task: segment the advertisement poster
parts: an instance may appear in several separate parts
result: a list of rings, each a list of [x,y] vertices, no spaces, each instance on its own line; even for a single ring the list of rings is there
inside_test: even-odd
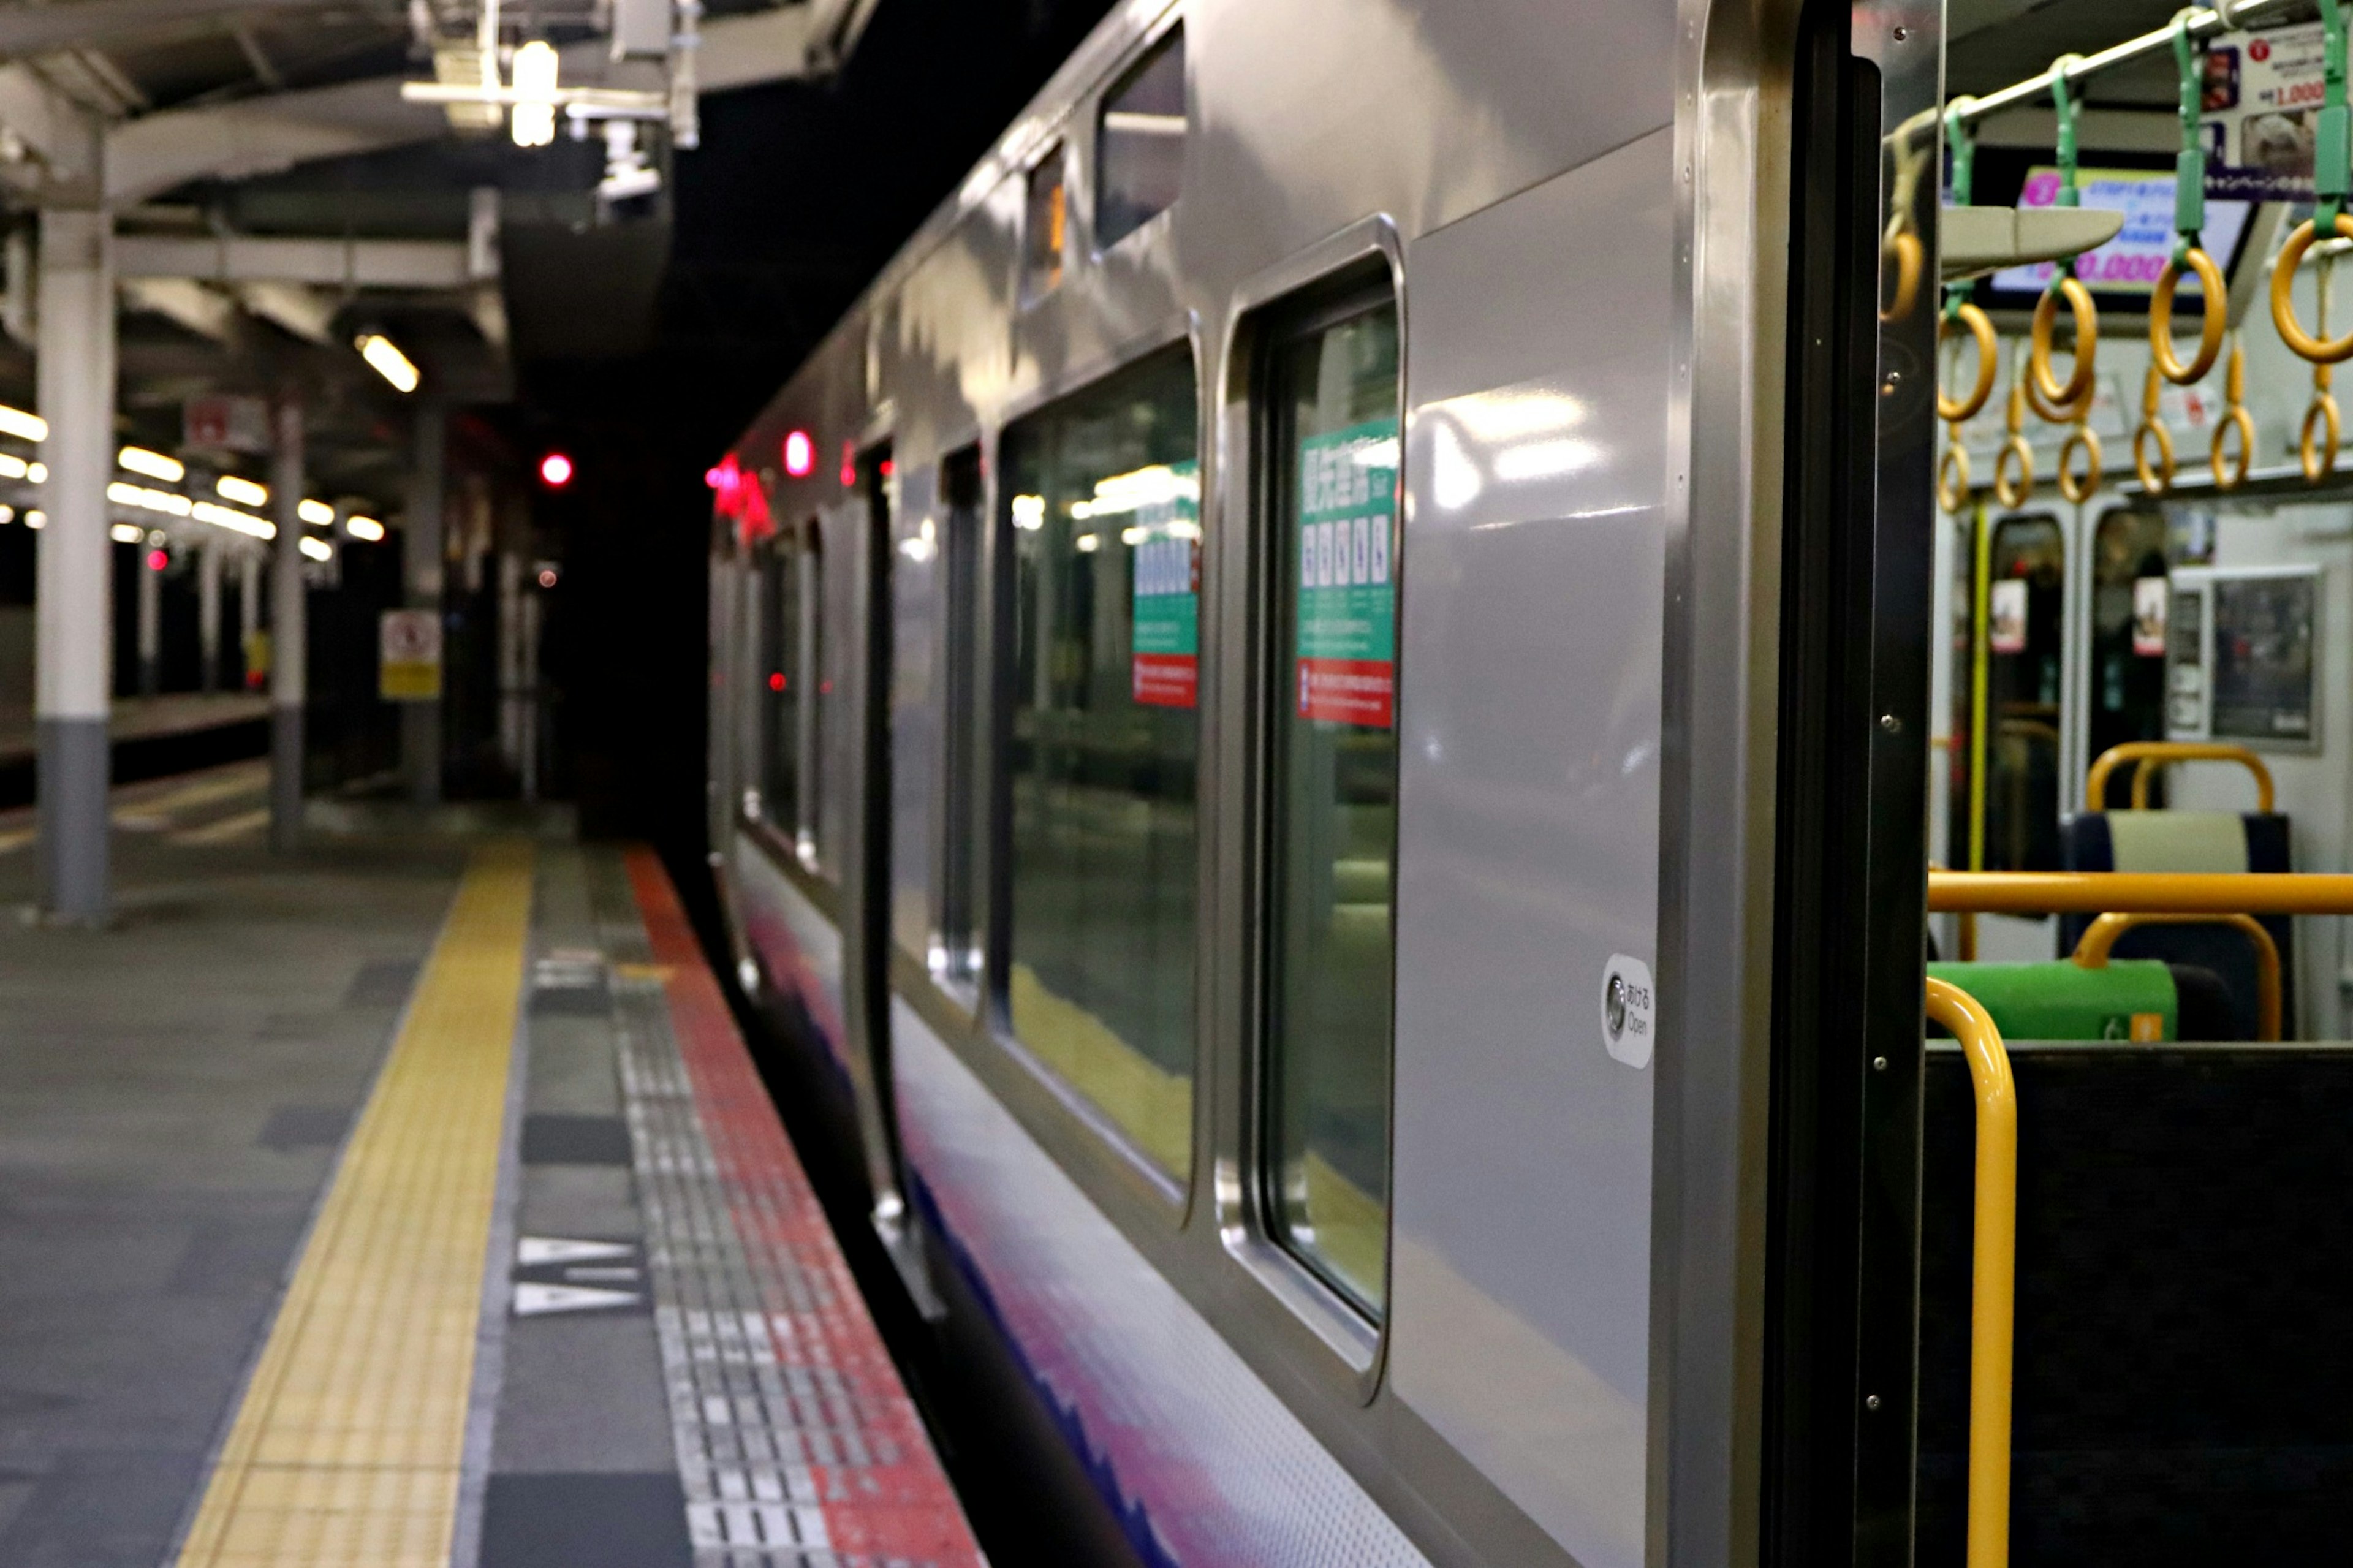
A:
[[[2324,26],[2315,22],[2253,31],[2218,34],[2207,45],[2201,117],[2208,156],[2206,190],[2210,197],[2311,202],[2316,122],[2324,94]],[[2211,241],[2208,249],[2222,254]]]
[[[431,609],[396,609],[381,612],[379,626],[379,696],[387,701],[437,700],[442,694],[442,627],[440,612]]]
[[[2136,656],[2162,657],[2167,651],[2167,619],[2169,598],[2169,580],[2163,576],[2146,576],[2136,579],[2133,587],[2132,646]]]
[[[2105,292],[2149,295],[2168,260],[2174,242],[2175,179],[2171,171],[2084,167],[2078,170],[2077,184],[2081,207],[2124,213],[2124,226],[2116,237],[2079,258],[2075,274],[2087,287]],[[2250,211],[2242,202],[2217,201],[2209,204],[2201,240],[2208,252],[2225,263],[2232,257]],[[1993,276],[1995,290],[2039,295],[2057,273],[2056,263],[2043,262],[2001,269]],[[2055,207],[2061,188],[2061,173],[2055,165],[2037,165],[2029,170],[2018,200],[2021,208]],[[2185,275],[2177,287],[2177,301],[2195,300],[2202,294],[2202,285],[2193,273]]]
[[[1130,526],[1133,599],[1132,697],[1137,704],[1193,710],[1198,703],[1199,553],[1197,464],[1189,461],[1170,466],[1169,495],[1139,505]]]
[[[1395,628],[1392,552],[1399,442],[1398,420],[1386,417],[1299,440],[1297,709],[1300,717],[1386,730],[1394,724]]]
[[[1989,612],[1989,645],[1990,651],[2000,654],[2014,654],[2025,652],[2028,643],[2029,584],[2021,578],[2002,578],[1990,584]]]

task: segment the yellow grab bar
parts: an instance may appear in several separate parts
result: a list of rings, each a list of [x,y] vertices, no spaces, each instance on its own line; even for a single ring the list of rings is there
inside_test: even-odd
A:
[[[2312,873],[1932,872],[1928,873],[1928,910],[2031,914],[2128,912],[2193,914],[2353,914],[2353,874]]]
[[[2017,1102],[2013,1074],[1998,1028],[1983,1006],[1961,988],[1932,976],[1926,980],[1926,1012],[1957,1038],[1969,1066],[1976,1102],[1976,1127],[1966,1554],[1967,1568],[2007,1568],[2009,1553],[2017,1205]]]
[[[2255,952],[2258,972],[2257,1040],[2275,1043],[2281,1038],[2282,1015],[2281,960],[2272,934],[2248,913],[2132,911],[2102,913],[2085,931],[2072,958],[2080,966],[2094,969],[2105,967],[2116,942],[2134,926],[2154,923],[2228,924],[2246,932]]]
[[[2116,765],[2133,762],[2131,808],[2147,810],[2150,763],[2160,768],[2174,763],[2206,760],[2237,762],[2254,775],[2258,789],[2258,811],[2268,815],[2274,808],[2274,777],[2261,757],[2245,746],[2211,742],[2132,742],[2110,747],[2094,763],[2087,778],[2085,797],[2088,810],[2104,810],[2106,782]]]

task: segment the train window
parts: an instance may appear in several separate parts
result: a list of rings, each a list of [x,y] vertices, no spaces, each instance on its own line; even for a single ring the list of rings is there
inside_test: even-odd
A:
[[[1970,846],[1970,867],[2001,870],[2053,869],[2059,867],[2058,819],[2064,543],[2060,523],[2049,516],[2006,517],[1992,525],[1976,589],[1971,658],[1982,658],[1982,735],[1970,735],[1968,753],[1955,774],[1967,784],[1953,800],[1957,841]]]
[[[2116,744],[2165,739],[2168,525],[2161,511],[2139,508],[2120,508],[2105,512],[2094,530],[2090,689],[2087,719],[2087,757],[2095,758]],[[2104,786],[2105,800],[2085,803],[2087,810],[2118,809],[2130,806],[2130,779],[2120,770]],[[2164,773],[2159,770],[2150,783],[2153,805],[2163,805]]]
[[[1105,94],[1097,129],[1096,244],[1106,249],[1176,201],[1181,184],[1186,128],[1184,36],[1181,25],[1155,44]]]
[[[982,738],[977,630],[981,559],[982,468],[978,447],[968,447],[943,460],[941,486],[945,524],[942,552],[943,636],[941,870],[931,967],[944,979],[968,982],[978,971],[981,932],[974,894],[976,853],[980,840],[978,772]]]
[[[820,813],[826,803],[825,762],[829,755],[828,713],[832,699],[831,654],[825,607],[826,584],[821,526],[813,518],[804,532],[806,545],[800,562],[799,590],[801,644],[809,688],[798,708],[802,757],[807,760],[802,781],[796,852],[804,865],[814,870],[820,868],[819,835]]]
[[[1027,176],[1019,299],[1024,305],[1034,303],[1059,287],[1065,268],[1068,209],[1065,149],[1058,142],[1032,166]]]
[[[798,656],[801,615],[799,574],[800,553],[796,541],[786,534],[763,553],[759,584],[761,653],[754,676],[763,687],[758,696],[762,708],[760,764],[764,817],[787,834],[793,833],[798,825],[799,724],[797,709],[804,678]]]
[[[1187,1168],[1191,1141],[1196,923],[1195,576],[1198,556],[1196,380],[1187,350],[1157,354],[1007,429],[1001,442],[1002,550],[1011,575],[998,589],[1010,612],[999,635],[1009,715],[1004,743],[1009,872],[1000,891],[1005,1004],[1018,1041],[1116,1124],[1154,1163],[1173,1173]]]
[[[1398,756],[1394,724],[1398,437],[1398,329],[1395,303],[1386,299],[1319,321],[1275,343],[1269,369],[1271,531],[1267,555],[1273,571],[1268,931],[1264,1079],[1267,1221],[1278,1241],[1374,1317],[1385,1308]]]

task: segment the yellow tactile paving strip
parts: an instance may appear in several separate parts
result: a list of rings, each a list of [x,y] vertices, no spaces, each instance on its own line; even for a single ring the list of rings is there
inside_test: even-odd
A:
[[[387,1061],[353,1132],[178,1559],[180,1568],[446,1568],[451,1545],[512,1047],[530,923],[533,856],[528,843],[498,843],[474,853]]]

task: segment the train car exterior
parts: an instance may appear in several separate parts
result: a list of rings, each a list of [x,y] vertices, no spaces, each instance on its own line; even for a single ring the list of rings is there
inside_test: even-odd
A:
[[[878,1225],[918,1301],[978,1303],[1146,1563],[1718,1565],[1860,1535],[1909,1507],[1909,1440],[1874,1459],[1866,1408],[1905,1432],[1909,1339],[1871,1343],[1851,1310],[1865,1249],[1909,1243],[1856,1194],[1915,1176],[1861,1162],[1864,1129],[1916,1133],[1917,1077],[1815,1089],[1771,1050],[1795,995],[1918,1044],[1917,889],[1852,922],[1871,865],[1920,864],[1926,704],[1925,642],[1858,674],[1786,624],[1783,574],[1861,542],[1817,605],[1928,591],[1929,555],[1873,546],[1927,520],[1929,315],[1873,324],[1883,132],[1936,101],[1936,6],[1140,0],[1119,7],[872,286],[714,472],[710,838],[750,990],[804,1010],[857,1118]],[[1820,713],[1868,712],[1866,738],[1808,774],[1811,818],[1775,813],[1788,728]],[[1806,1212],[1856,1218],[1776,1239],[1819,1166]],[[1842,834],[1798,888],[1776,860]],[[1828,391],[1856,367],[1881,396],[1854,412]],[[1795,1103],[1824,1105],[1824,1131],[1777,1132]]]

